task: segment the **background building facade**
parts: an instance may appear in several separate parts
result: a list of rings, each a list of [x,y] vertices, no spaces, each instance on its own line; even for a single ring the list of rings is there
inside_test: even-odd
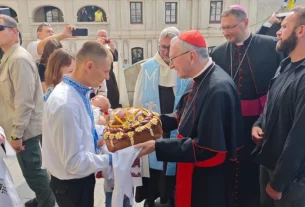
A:
[[[169,26],[174,26],[182,31],[192,29],[198,29],[206,38],[209,46],[215,46],[225,41],[219,29],[220,15],[222,10],[233,4],[240,4],[246,8],[249,14],[250,26],[250,31],[255,32],[275,10],[280,9],[284,0],[0,0],[0,13],[9,14],[17,19],[19,23],[19,28],[23,36],[23,46],[36,39],[36,28],[42,22],[47,22],[51,23],[56,34],[64,30],[64,24],[72,24],[78,27],[84,27],[89,29],[89,36],[66,40],[62,42],[65,48],[75,53],[85,41],[96,39],[96,32],[101,29],[107,30],[111,39],[114,41],[119,52],[119,66],[122,67],[123,60],[127,59],[129,64],[148,58],[153,56],[158,47],[158,37],[161,30]],[[305,0],[298,0],[296,4],[305,4]]]

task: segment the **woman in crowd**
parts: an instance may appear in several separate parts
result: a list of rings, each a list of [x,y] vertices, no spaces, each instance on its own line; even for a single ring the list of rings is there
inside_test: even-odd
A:
[[[64,74],[71,74],[75,66],[75,59],[74,55],[70,52],[62,48],[56,50],[50,55],[45,73],[45,84],[46,90],[44,98],[45,100],[46,101],[50,95],[56,85],[60,83]]]
[[[40,78],[42,85],[43,91],[45,92],[47,88],[45,84],[45,73],[48,61],[49,58],[52,53],[57,49],[62,48],[62,44],[58,41],[53,39],[47,41],[45,46],[41,57],[40,62],[37,63],[38,70]]]

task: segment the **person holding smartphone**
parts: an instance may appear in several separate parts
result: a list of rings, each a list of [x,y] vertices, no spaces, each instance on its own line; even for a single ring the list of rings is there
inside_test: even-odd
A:
[[[45,46],[48,40],[54,39],[58,41],[73,37],[72,36],[72,30],[75,28],[71,25],[66,25],[63,32],[59,34],[54,34],[53,28],[52,28],[51,24],[47,23],[44,22],[37,27],[37,40],[35,41],[30,42],[28,46],[27,47],[28,52],[32,55],[35,61],[39,61],[43,52]]]
[[[276,37],[276,32],[280,29],[282,20],[286,17],[287,13],[284,13],[274,12],[270,18],[266,21],[256,33],[258,34],[271,36]]]
[[[112,110],[113,109],[120,108],[121,106],[120,101],[120,97],[119,90],[116,78],[114,72],[114,66],[112,62],[111,67],[111,69],[109,73],[109,80],[106,80],[107,92],[107,96],[110,102]],[[113,56],[113,62],[117,62],[118,60],[118,53],[112,40],[110,40],[108,34],[106,30],[99,30],[97,33],[97,41],[101,44],[107,47],[111,52]]]

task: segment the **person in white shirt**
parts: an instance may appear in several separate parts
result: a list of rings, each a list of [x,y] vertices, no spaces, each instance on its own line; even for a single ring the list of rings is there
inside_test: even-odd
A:
[[[1,206],[10,207],[22,207],[24,206],[21,201],[19,197],[18,193],[14,185],[12,178],[8,169],[3,159],[4,158],[11,158],[16,156],[16,154],[14,150],[7,140],[4,131],[4,130],[0,125],[0,196]]]
[[[65,75],[62,82],[57,85],[48,99],[44,106],[42,126],[44,141],[42,148],[43,166],[50,172],[51,176],[50,186],[54,193],[59,207],[78,206],[93,207],[94,203],[94,192],[95,180],[94,173],[104,169],[111,165],[112,159],[111,154],[101,155],[98,154],[98,135],[95,129],[94,120],[89,98],[91,88],[97,88],[105,79],[109,79],[109,73],[112,61],[112,56],[110,50],[95,41],[87,41],[82,47],[76,55],[76,64],[74,70],[70,76]]]
[[[59,34],[55,35],[52,27],[49,23],[46,23],[44,22],[37,27],[37,38],[39,38],[35,41],[30,42],[27,47],[28,52],[31,54],[35,61],[39,61],[43,52],[45,45],[46,44],[48,40],[53,39],[60,41],[67,38],[71,38],[72,37],[72,33],[73,27],[70,25],[66,25],[63,32]]]

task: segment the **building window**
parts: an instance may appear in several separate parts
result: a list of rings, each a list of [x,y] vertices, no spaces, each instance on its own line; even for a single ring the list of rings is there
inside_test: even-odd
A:
[[[132,64],[134,64],[142,60],[143,60],[143,48],[139,47],[136,47],[131,49],[132,57]]]
[[[107,22],[107,16],[105,12],[102,8],[95,6],[85,6],[81,8],[80,8],[77,14],[77,21],[80,22]]]
[[[209,22],[212,23],[220,23],[221,15],[223,8],[223,0],[210,0],[210,18]]]
[[[9,16],[13,18],[18,22],[18,17],[16,12],[12,8],[4,6],[0,6],[0,14],[8,15]]]
[[[53,8],[45,7],[46,22],[59,22],[59,12],[57,8]]]
[[[165,22],[166,24],[170,24],[177,23],[177,3],[175,2],[166,2],[165,5]]]
[[[130,21],[132,24],[143,23],[142,14],[142,2],[130,2]]]
[[[55,22],[64,22],[63,15],[62,11],[59,8],[51,6],[44,6],[35,10],[34,17],[34,22],[50,22],[48,23]]]

